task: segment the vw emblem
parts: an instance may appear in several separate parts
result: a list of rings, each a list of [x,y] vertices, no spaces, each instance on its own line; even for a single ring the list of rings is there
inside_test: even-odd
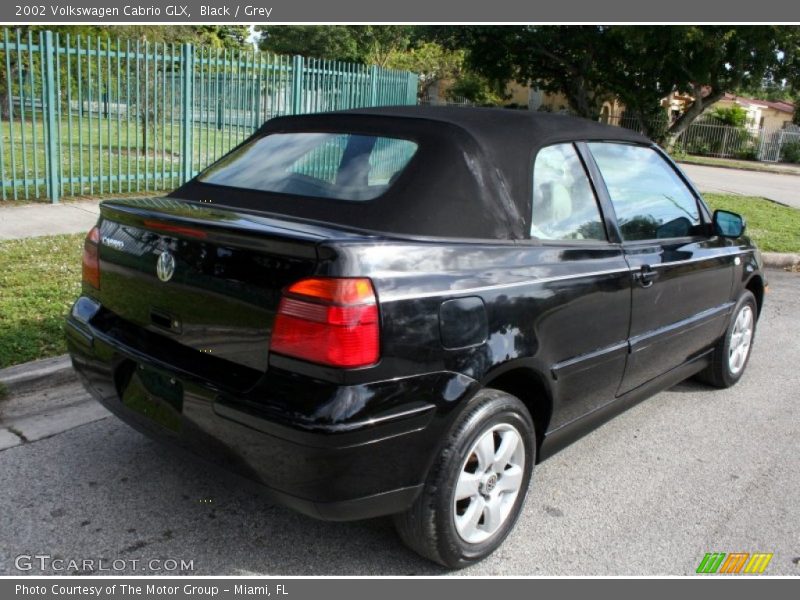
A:
[[[158,277],[161,281],[166,282],[170,280],[174,274],[175,268],[175,260],[173,255],[167,251],[160,253],[156,266],[156,272]]]
[[[488,495],[493,491],[496,486],[498,482],[498,478],[497,474],[493,473],[486,479],[484,486],[484,493]]]

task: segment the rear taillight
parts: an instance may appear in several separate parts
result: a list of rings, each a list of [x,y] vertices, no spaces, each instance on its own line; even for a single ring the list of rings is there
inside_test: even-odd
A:
[[[379,358],[379,318],[376,297],[370,280],[362,278],[311,278],[297,282],[286,289],[280,302],[271,337],[270,351],[276,353],[334,367],[353,368],[366,366],[376,363]]]
[[[82,279],[84,283],[88,284],[97,289],[100,289],[100,271],[98,249],[100,238],[99,228],[95,226],[88,233],[85,239],[82,261]]]

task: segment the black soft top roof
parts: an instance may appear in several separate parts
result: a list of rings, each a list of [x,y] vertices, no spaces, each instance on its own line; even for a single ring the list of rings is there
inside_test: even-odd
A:
[[[346,114],[419,119],[446,123],[464,129],[483,145],[485,149],[492,148],[526,152],[532,143],[540,147],[567,140],[614,140],[644,143],[650,143],[646,137],[629,129],[607,125],[586,119],[562,114],[511,109],[443,106],[395,106],[346,110],[328,114]]]
[[[531,182],[531,162],[540,148],[556,143],[573,141],[606,140],[650,144],[647,138],[631,130],[564,115],[518,110],[484,108],[399,106],[361,109],[276,118],[267,122],[248,140],[273,133],[293,131],[321,131],[361,133],[412,139],[420,145],[417,153],[400,177],[386,193],[371,201],[351,202],[237,189],[202,183],[195,178],[169,195],[189,199],[211,199],[216,203],[311,219],[371,231],[418,236],[495,239],[522,239],[530,231]]]

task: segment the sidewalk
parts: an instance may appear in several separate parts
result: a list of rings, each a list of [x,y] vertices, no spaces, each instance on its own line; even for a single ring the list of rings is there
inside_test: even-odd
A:
[[[674,159],[680,164],[690,164],[751,171],[796,175],[800,175],[800,164],[790,163],[780,163],[764,162],[736,159],[728,159],[700,156],[686,156]]]
[[[4,206],[0,202],[0,240],[5,240],[73,233],[86,233],[93,227],[97,220],[99,212],[99,200],[83,200],[57,204],[34,203],[17,206]]]

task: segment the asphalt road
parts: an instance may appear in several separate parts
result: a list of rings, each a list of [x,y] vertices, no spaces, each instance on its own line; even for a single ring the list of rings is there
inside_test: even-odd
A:
[[[765,197],[789,206],[800,209],[800,176],[787,174],[781,174],[687,164],[679,165],[686,173],[701,192],[731,193],[741,195]]]
[[[773,552],[767,575],[800,575],[800,353],[800,275],[770,272],[770,291],[747,373],[737,386],[724,392],[687,382],[644,402],[537,467],[521,521],[495,556],[461,573],[472,575],[621,575],[692,574],[706,552]],[[445,572],[406,550],[395,536],[389,518],[353,523],[323,523],[269,504],[190,459],[170,452],[111,417],[35,442],[0,451],[0,573],[18,574],[13,561],[19,554],[45,554],[66,559],[138,560],[137,569],[150,559],[193,560],[195,575],[441,574]]]

